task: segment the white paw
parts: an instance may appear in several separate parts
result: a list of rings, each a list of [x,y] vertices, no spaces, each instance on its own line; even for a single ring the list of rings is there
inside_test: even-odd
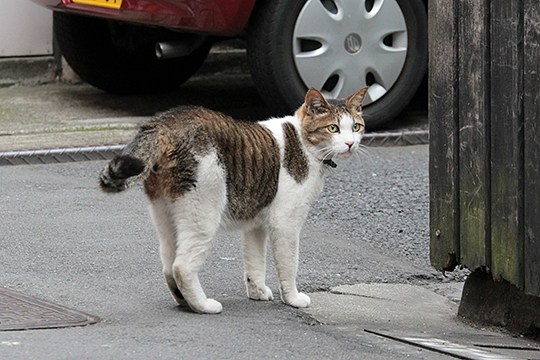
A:
[[[283,301],[287,304],[294,307],[299,308],[304,308],[309,306],[311,302],[309,297],[305,294],[300,292],[301,293],[298,293],[294,296],[290,296],[284,297]]]
[[[254,287],[248,286],[248,297],[251,299],[257,300],[268,301],[273,300],[273,295],[271,289],[267,286],[262,287],[264,288]]]
[[[195,306],[190,305],[193,311],[203,314],[217,314],[222,312],[222,304],[217,301],[213,299],[206,299],[204,302]]]

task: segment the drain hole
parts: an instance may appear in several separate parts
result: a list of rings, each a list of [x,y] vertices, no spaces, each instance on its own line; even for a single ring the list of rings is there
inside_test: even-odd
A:
[[[366,85],[369,86],[373,85],[376,81],[374,74],[372,72],[368,72],[366,76]]]
[[[300,42],[300,50],[303,52],[308,52],[316,50],[322,47],[322,45],[320,42],[313,40],[306,39],[302,39]]]
[[[332,0],[321,0],[321,3],[326,10],[333,14],[337,14],[338,13],[338,9],[334,1]]]
[[[366,0],[365,3],[365,7],[367,12],[369,12],[373,9],[375,1],[376,0]]]
[[[383,40],[383,44],[389,47],[392,47],[393,45],[393,35],[391,34],[389,35],[387,35]]]
[[[335,88],[338,83],[339,79],[339,76],[336,74],[334,74],[327,79],[322,88],[322,90],[329,92],[330,92]]]

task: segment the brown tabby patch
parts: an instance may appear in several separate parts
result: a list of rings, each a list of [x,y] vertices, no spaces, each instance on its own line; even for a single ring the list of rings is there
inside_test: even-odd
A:
[[[290,123],[283,123],[283,130],[285,143],[284,146],[284,167],[297,183],[302,183],[308,175],[308,161],[302,147],[295,127]]]
[[[208,121],[206,129],[218,152],[219,159],[224,165],[227,172],[227,191],[229,211],[232,218],[236,220],[247,220],[252,218],[273,200],[277,192],[280,164],[280,155],[278,145],[270,130],[256,123],[241,122],[224,116],[218,121]]]
[[[181,107],[162,114],[142,127],[140,133],[158,135],[158,153],[163,155],[157,161],[145,183],[146,192],[151,199],[161,196],[174,200],[197,186],[196,177],[198,163],[195,155],[206,155],[214,148],[226,171],[228,209],[231,217],[235,220],[247,220],[252,218],[273,200],[277,191],[280,163],[279,148],[270,131],[259,124],[237,121],[223,114],[202,108],[194,107]]]
[[[187,108],[175,115],[175,109],[161,114],[149,122],[141,126],[138,136],[148,136],[147,141],[138,142],[151,144],[154,149],[146,154],[139,150],[138,156],[150,156],[147,154],[154,154],[159,157],[147,162],[156,164],[150,169],[150,173],[145,183],[145,190],[150,199],[154,199],[160,196],[175,199],[196,186],[196,171],[198,163],[195,159],[196,150],[193,146],[198,126],[189,116],[184,115],[194,108]]]

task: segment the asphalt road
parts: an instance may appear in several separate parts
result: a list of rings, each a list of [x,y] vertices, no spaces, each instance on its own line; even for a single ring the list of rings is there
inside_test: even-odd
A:
[[[97,188],[97,175],[104,161],[63,164],[5,167],[0,168],[0,213],[2,217],[0,236],[0,285],[102,317],[103,322],[89,327],[3,333],[0,341],[14,346],[0,346],[0,358],[20,359],[31,358],[49,359],[122,358],[138,359],[161,358],[308,358],[315,359],[334,358],[351,359],[369,351],[371,359],[401,358],[410,352],[423,359],[416,349],[377,341],[369,343],[358,341],[358,337],[321,325],[304,312],[284,305],[279,300],[260,302],[248,300],[244,293],[240,239],[234,235],[220,235],[200,279],[208,295],[222,302],[225,311],[217,316],[197,315],[174,305],[162,279],[157,240],[147,212],[146,200],[140,186],[122,194],[105,195]],[[313,292],[339,285],[370,282],[419,283],[436,282],[437,274],[428,263],[428,149],[426,145],[395,148],[369,148],[369,155],[340,164],[328,179],[322,196],[312,209],[302,235],[299,287],[302,291]],[[270,264],[268,284],[277,295],[277,283],[274,270]]]

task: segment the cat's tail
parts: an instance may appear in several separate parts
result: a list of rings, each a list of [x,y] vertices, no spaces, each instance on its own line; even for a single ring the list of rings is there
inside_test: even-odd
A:
[[[126,189],[137,180],[144,180],[150,172],[159,156],[156,144],[158,135],[156,129],[150,124],[141,127],[135,137],[125,148],[122,153],[111,160],[102,170],[99,179],[101,189],[105,192],[113,193],[122,191]]]
[[[119,155],[114,158],[105,166],[100,175],[100,186],[103,191],[108,192],[119,192],[128,188],[131,183],[127,180],[140,174],[145,170],[145,165],[142,160],[130,155]]]

